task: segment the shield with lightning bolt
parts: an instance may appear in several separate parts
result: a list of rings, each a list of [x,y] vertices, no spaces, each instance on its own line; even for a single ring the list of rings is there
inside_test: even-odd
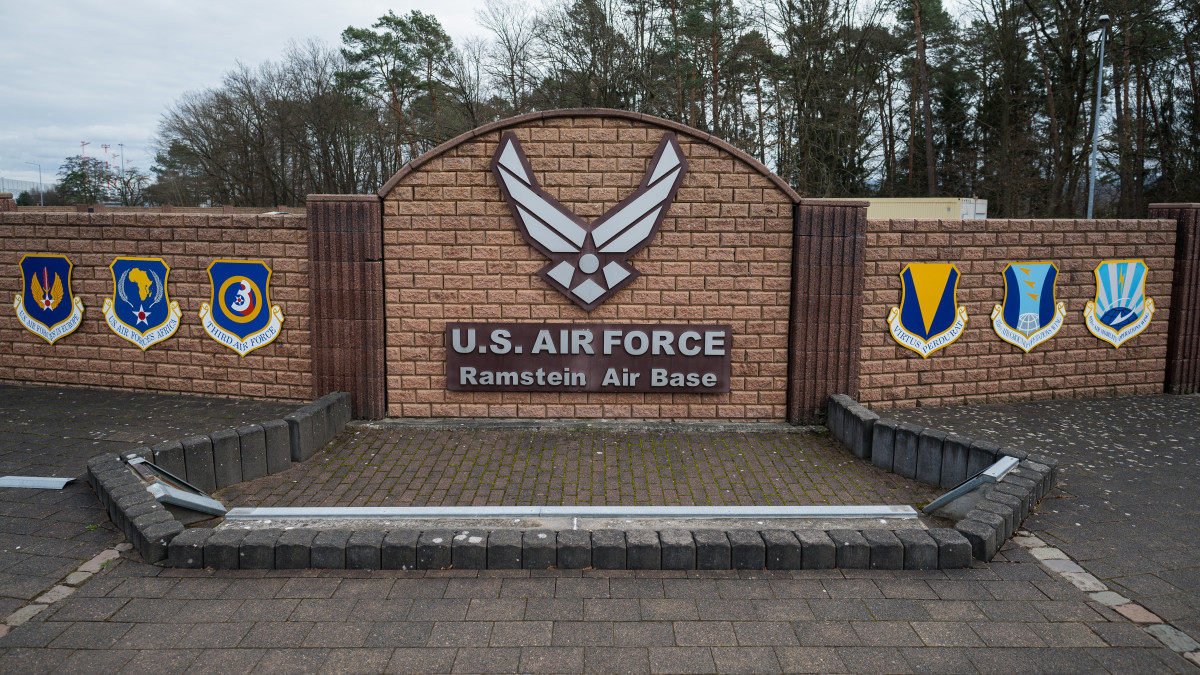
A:
[[[552,261],[537,272],[548,284],[589,313],[641,274],[626,260],[647,245],[657,232],[681,184],[688,166],[675,134],[665,133],[647,168],[638,188],[624,200],[590,223],[586,222],[543,190],[540,186],[515,134],[511,131],[503,134],[491,163],[491,168],[522,235],[527,242]]]
[[[180,325],[181,312],[177,302],[171,301],[168,296],[167,286],[170,269],[162,258],[116,257],[110,265],[114,286],[113,297],[105,299],[103,309],[106,321],[110,329],[120,337],[131,342],[144,351],[151,346],[172,336]]]
[[[1066,314],[1065,304],[1056,300],[1057,267],[1052,262],[1019,262],[1008,265],[1004,271],[1005,285],[1005,296],[1003,304],[994,306],[991,317],[994,330],[1001,339],[1020,348],[1027,353],[1039,344],[1053,337],[1063,326]]]
[[[1095,301],[1088,303],[1084,311],[1086,326],[1093,335],[1117,348],[1146,329],[1155,310],[1153,299],[1145,296],[1145,283],[1148,270],[1143,260],[1112,260],[1101,262],[1094,271],[1097,285]]]
[[[202,303],[199,315],[205,330],[212,338],[237,352],[242,356],[275,340],[279,335],[284,317],[279,307],[270,305],[269,288],[272,270],[263,260],[216,260],[208,268],[212,289],[211,303]]]
[[[65,256],[51,255],[24,255],[19,263],[24,291],[13,300],[18,319],[24,327],[51,344],[74,331],[81,323],[83,311],[82,301],[73,295],[71,284],[72,263]]]

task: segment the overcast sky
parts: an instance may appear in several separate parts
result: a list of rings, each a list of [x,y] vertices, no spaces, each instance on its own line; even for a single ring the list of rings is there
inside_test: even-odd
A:
[[[64,158],[80,154],[80,141],[88,141],[87,157],[103,155],[102,144],[110,144],[109,154],[118,153],[123,142],[125,164],[147,170],[153,162],[152,140],[161,116],[183,93],[213,87],[240,61],[249,65],[280,58],[289,41],[316,37],[332,45],[340,44],[340,32],[350,25],[366,27],[390,9],[401,15],[415,8],[434,13],[454,40],[484,33],[473,17],[482,0],[440,0],[434,4],[409,0],[390,2],[370,0],[154,0],[71,0],[44,2],[6,0],[0,9],[0,179],[37,181],[38,169],[24,162],[40,162],[44,182],[52,183]]]

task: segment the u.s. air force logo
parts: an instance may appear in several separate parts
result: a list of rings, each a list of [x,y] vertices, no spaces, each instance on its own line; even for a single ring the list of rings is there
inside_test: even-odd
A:
[[[505,132],[491,162],[491,168],[524,239],[552,261],[537,272],[546,282],[586,311],[591,311],[641,274],[626,260],[649,243],[657,231],[680,186],[688,165],[674,133],[666,133],[650,161],[639,186],[630,196],[590,223],[585,222],[540,187],[514,132]]]
[[[109,265],[114,283],[114,297],[105,299],[103,309],[106,321],[111,330],[120,337],[131,342],[144,351],[151,346],[172,336],[180,325],[181,313],[178,303],[170,300],[167,294],[167,283],[170,269],[162,258],[142,258],[118,257]]]
[[[205,331],[214,339],[244,356],[251,351],[270,343],[278,337],[284,317],[279,307],[270,305],[269,290],[271,270],[262,260],[216,260],[208,268],[212,289],[212,303],[202,303],[199,314]]]
[[[1152,298],[1145,297],[1144,290],[1147,267],[1142,260],[1101,261],[1094,272],[1097,284],[1096,300],[1088,303],[1084,311],[1087,328],[1093,335],[1117,348],[1146,329],[1155,310]]]
[[[955,341],[964,329],[968,318],[965,307],[957,307],[956,294],[959,273],[955,265],[948,263],[913,263],[906,266],[900,273],[903,285],[901,306],[891,308],[888,319],[891,335],[901,345],[919,354],[924,358]]]
[[[1063,326],[1066,314],[1064,303],[1056,301],[1057,266],[1049,262],[1025,262],[1009,264],[1004,272],[1005,284],[1005,297],[1002,305],[995,305],[991,315],[993,328],[1000,338],[1028,352],[1037,345],[1053,337]]]
[[[81,323],[83,312],[83,301],[73,295],[71,284],[72,263],[65,256],[47,255],[24,255],[19,263],[24,291],[14,298],[14,305],[18,319],[24,327],[52,345],[58,340],[76,330]]]

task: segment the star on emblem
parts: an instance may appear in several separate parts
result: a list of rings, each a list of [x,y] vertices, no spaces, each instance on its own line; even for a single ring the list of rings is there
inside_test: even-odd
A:
[[[147,316],[148,318],[148,312],[144,309],[142,305],[139,305],[139,308],[136,313],[137,317],[137,324],[148,323]]]

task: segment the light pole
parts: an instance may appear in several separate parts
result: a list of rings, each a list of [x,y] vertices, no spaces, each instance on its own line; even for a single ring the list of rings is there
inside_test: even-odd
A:
[[[1102,98],[1102,91],[1105,43],[1110,19],[1108,15],[1100,15],[1099,20],[1102,31],[1099,50],[1099,63],[1097,79],[1097,90],[1093,124],[1093,145],[1090,156],[1089,194],[1088,198],[1087,219],[1092,219],[1097,165],[1097,158],[1099,130],[1099,121],[1098,117]]]
[[[26,164],[37,166],[39,177],[38,185],[39,193],[39,205],[44,208],[44,187],[42,181],[42,175],[40,163],[25,161]]]

